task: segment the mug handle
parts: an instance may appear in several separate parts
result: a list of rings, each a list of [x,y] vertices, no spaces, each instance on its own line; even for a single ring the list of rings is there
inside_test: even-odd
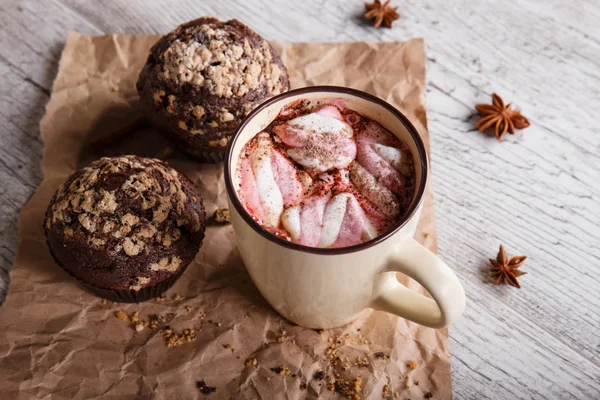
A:
[[[390,256],[387,270],[378,274],[374,283],[374,295],[371,306],[372,308],[392,313],[422,325],[434,328],[441,328],[452,324],[460,317],[464,310],[466,301],[465,292],[456,275],[442,260],[411,237],[408,237],[395,253]],[[433,299],[427,297],[408,288],[399,282],[396,277],[396,272],[400,272],[419,282],[431,295]]]

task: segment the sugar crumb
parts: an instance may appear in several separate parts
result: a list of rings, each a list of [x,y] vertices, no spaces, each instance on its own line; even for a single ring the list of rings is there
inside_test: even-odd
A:
[[[201,393],[205,395],[209,395],[212,393],[217,391],[217,387],[212,387],[207,385],[204,380],[200,380],[196,382],[196,386],[200,391]]]
[[[121,311],[117,311],[116,313],[115,311],[115,315],[119,320],[123,321],[127,321],[128,319],[127,314]]]
[[[229,209],[225,208],[220,208],[216,209],[213,215],[213,221],[217,224],[223,225],[232,223],[231,222],[230,217],[230,213]]]
[[[196,341],[196,336],[195,329],[185,329],[181,332],[177,332],[170,328],[165,328],[162,332],[163,338],[167,347],[176,347],[188,342]]]
[[[356,357],[354,365],[362,369],[370,367],[370,363],[366,357]]]
[[[277,374],[282,375],[292,375],[291,370],[286,366],[282,365],[282,366],[270,368],[271,370]]]
[[[277,341],[280,343],[285,343],[288,339],[288,337],[284,335],[277,337]]]
[[[390,386],[387,384],[383,386],[382,392],[382,396],[385,398],[387,398],[391,396]]]

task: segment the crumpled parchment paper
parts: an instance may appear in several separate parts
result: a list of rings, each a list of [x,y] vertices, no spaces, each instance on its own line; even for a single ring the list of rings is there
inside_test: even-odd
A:
[[[356,322],[342,328],[320,332],[291,325],[270,308],[252,284],[238,255],[231,226],[209,226],[200,254],[163,301],[138,304],[104,304],[100,299],[84,291],[54,263],[46,246],[42,224],[45,209],[54,191],[72,172],[101,156],[130,153],[162,158],[191,178],[202,192],[209,216],[218,207],[227,207],[221,165],[201,165],[169,149],[168,143],[149,128],[143,128],[112,143],[94,148],[95,140],[134,118],[137,96],[133,85],[156,36],[111,35],[93,38],[70,31],[40,130],[44,141],[43,182],[19,215],[20,242],[8,298],[0,312],[0,397],[8,399],[52,398],[185,399],[202,398],[269,399],[338,398],[340,394],[327,388],[335,371],[343,381],[361,377],[361,399],[382,399],[387,385],[389,397],[420,399],[430,391],[436,399],[451,397],[451,378],[446,329],[432,330],[385,313],[365,310]],[[423,40],[418,39],[400,43],[274,43],[291,75],[292,87],[326,84],[347,86],[373,93],[399,108],[410,118],[428,144],[425,107],[425,61]],[[432,196],[430,187],[416,237],[431,250],[437,251]],[[160,315],[170,320],[153,330],[148,327],[137,333],[130,322],[114,317],[118,310],[146,321],[152,315]],[[196,340],[174,347],[167,347],[161,329],[168,324],[175,332],[195,328]],[[217,390],[205,396],[197,386],[200,380]],[[417,283],[398,277],[414,289],[421,290]],[[313,378],[319,370],[324,370],[325,380]],[[288,367],[281,376],[270,368]],[[413,370],[406,364],[414,360],[419,366]]]

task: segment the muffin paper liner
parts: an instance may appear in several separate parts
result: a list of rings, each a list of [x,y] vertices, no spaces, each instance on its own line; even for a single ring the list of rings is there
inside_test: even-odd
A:
[[[178,280],[187,268],[187,266],[185,266],[178,271],[178,272],[167,279],[152,286],[144,287],[138,291],[130,290],[118,290],[102,288],[85,282],[75,277],[74,277],[79,285],[87,289],[100,297],[116,302],[131,303],[143,302],[158,297],[172,287],[174,283]]]

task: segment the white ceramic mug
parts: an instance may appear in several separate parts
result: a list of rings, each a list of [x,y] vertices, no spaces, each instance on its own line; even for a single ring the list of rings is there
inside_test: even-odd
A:
[[[251,112],[239,126],[230,143],[225,163],[225,180],[230,206],[230,213],[238,247],[246,267],[253,281],[266,300],[283,316],[296,324],[311,328],[333,328],[353,321],[363,309],[370,307],[392,313],[429,327],[440,328],[452,324],[463,312],[465,305],[465,293],[457,277],[443,261],[413,239],[423,203],[428,176],[427,156],[423,142],[415,128],[402,113],[381,99],[354,89],[329,86],[316,86],[289,91],[268,100]],[[248,141],[272,122],[284,106],[298,99],[327,99],[341,98],[349,108],[380,123],[409,146],[415,159],[416,193],[407,216],[388,232],[368,242],[344,248],[328,249],[308,247],[290,242],[269,233],[253,220],[239,200],[235,187],[235,170],[241,150]],[[398,271],[420,283],[432,295],[432,299],[405,287],[395,278]]]

